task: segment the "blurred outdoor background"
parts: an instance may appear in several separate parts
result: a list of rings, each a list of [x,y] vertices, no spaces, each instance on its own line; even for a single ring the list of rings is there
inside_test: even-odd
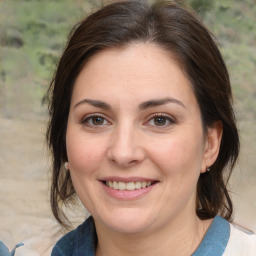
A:
[[[0,239],[4,240],[9,247],[13,247],[16,243],[25,240],[31,247],[31,255],[50,255],[50,248],[60,235],[58,226],[51,215],[49,204],[49,160],[44,140],[47,117],[46,106],[41,103],[53,74],[60,55],[65,45],[67,36],[71,28],[83,17],[103,4],[101,0],[0,0]],[[235,100],[235,105],[241,138],[241,153],[239,162],[235,169],[230,188],[235,206],[235,221],[251,229],[256,231],[256,4],[255,0],[187,0],[190,5],[198,12],[202,19],[217,37],[223,54],[230,72]],[[81,210],[79,217],[85,213]]]

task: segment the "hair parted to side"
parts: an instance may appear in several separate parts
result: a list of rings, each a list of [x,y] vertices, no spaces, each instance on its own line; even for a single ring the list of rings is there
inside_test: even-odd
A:
[[[56,219],[63,227],[68,227],[68,220],[62,208],[62,204],[67,205],[73,202],[75,192],[69,172],[64,169],[64,164],[67,160],[66,144],[65,140],[68,116],[72,92],[75,80],[81,70],[92,55],[107,48],[123,46],[138,42],[150,43],[155,44],[176,56],[191,83],[200,108],[203,127],[205,131],[216,121],[223,121],[223,135],[218,158],[211,167],[211,171],[201,174],[197,186],[197,215],[202,219],[211,218],[218,214],[230,221],[233,210],[232,203],[227,188],[227,183],[238,156],[239,150],[239,138],[232,106],[232,94],[228,71],[213,36],[204,26],[193,12],[180,1],[159,2],[151,5],[142,0],[133,1],[121,1],[110,4],[93,13],[82,21],[73,29],[66,47],[60,60],[54,77],[48,90],[49,108],[50,119],[47,134],[47,141],[53,157],[51,193],[51,208]]]

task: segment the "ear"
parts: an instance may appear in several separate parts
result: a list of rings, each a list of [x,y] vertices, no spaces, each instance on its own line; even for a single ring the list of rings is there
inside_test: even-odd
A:
[[[208,168],[212,165],[213,165],[216,160],[218,156],[221,142],[223,130],[223,126],[222,121],[216,121],[212,126],[207,128],[207,132],[205,140],[205,145],[203,159],[201,169],[201,173],[202,173],[206,172],[207,168]]]

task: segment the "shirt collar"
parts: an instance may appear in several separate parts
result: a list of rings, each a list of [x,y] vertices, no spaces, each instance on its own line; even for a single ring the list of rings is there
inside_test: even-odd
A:
[[[212,224],[211,225],[205,235],[202,241],[197,249],[192,255],[193,256],[216,256],[223,255],[224,252],[226,248],[230,235],[230,225],[228,221],[223,218],[219,216],[216,216],[213,220]]]
[[[230,235],[230,227],[229,222],[220,216],[216,216],[213,221],[196,251],[191,256],[216,256],[223,255],[229,239]],[[83,225],[79,226],[78,231],[76,234],[76,238],[74,239],[75,243],[75,255],[80,256],[86,255],[90,256],[94,256],[96,251],[97,242],[97,238],[94,221],[91,215],[84,223]]]

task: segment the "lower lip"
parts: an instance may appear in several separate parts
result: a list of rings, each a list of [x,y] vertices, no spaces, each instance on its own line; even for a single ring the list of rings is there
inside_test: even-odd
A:
[[[133,191],[125,190],[116,190],[107,186],[103,183],[102,184],[104,189],[107,194],[116,199],[124,200],[128,200],[137,199],[142,197],[148,193],[153,189],[156,184],[156,183],[148,187],[134,190]]]

